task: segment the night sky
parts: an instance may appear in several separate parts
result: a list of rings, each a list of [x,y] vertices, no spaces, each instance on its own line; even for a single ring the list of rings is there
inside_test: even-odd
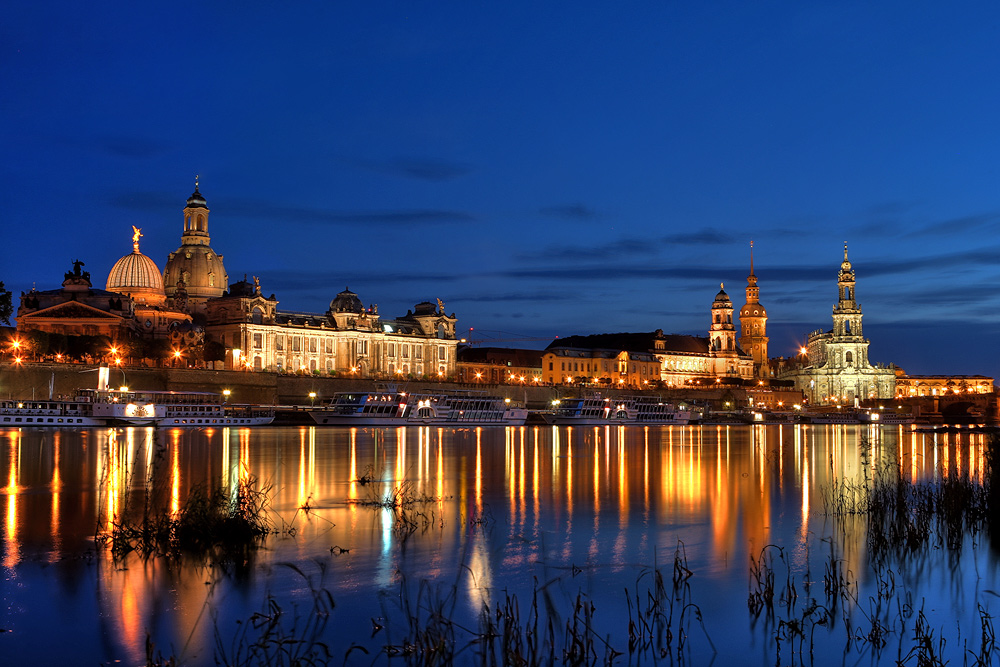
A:
[[[114,261],[131,251],[132,224],[143,228],[142,248],[161,268],[180,244],[183,208],[197,173],[210,209],[211,246],[223,256],[231,281],[256,275],[282,309],[321,312],[346,285],[387,318],[402,315],[417,302],[441,298],[467,335],[490,344],[539,347],[556,335],[655,330],[706,335],[712,300],[722,281],[737,307],[743,304],[751,239],[773,356],[793,354],[810,330],[829,329],[843,244],[848,241],[873,362],[894,362],[913,374],[980,373],[1000,377],[1000,241],[1000,4],[902,2],[571,2],[463,2],[450,3],[172,2],[151,10],[146,3],[7,2],[0,28],[0,195],[4,201],[0,277],[11,291],[57,288],[74,258],[83,260],[101,289]]]

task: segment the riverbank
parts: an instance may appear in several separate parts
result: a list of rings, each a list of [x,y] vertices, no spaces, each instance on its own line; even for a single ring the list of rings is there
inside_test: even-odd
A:
[[[125,385],[138,390],[230,392],[229,402],[292,406],[321,405],[337,392],[373,390],[382,380],[269,373],[170,368],[115,368],[111,369],[110,383],[116,386]],[[0,398],[24,399],[72,396],[78,389],[97,386],[97,365],[69,363],[35,363],[15,364],[0,361]],[[524,404],[531,410],[545,409],[556,399],[589,394],[597,389],[589,387],[459,383],[404,380],[397,385],[409,392],[483,391]],[[723,408],[725,404],[748,405],[751,394],[745,388],[690,388],[641,392],[635,389],[600,388],[601,395],[612,396],[646,393],[663,396],[674,402],[686,401]],[[788,406],[801,398],[796,392],[780,392]]]

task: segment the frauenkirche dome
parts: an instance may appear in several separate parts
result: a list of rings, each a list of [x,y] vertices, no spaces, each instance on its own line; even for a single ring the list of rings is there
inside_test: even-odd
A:
[[[209,210],[196,182],[196,189],[188,199],[184,211],[184,228],[182,236],[182,245],[174,252],[169,254],[163,275],[163,281],[167,296],[174,296],[178,282],[183,282],[187,292],[188,300],[193,310],[202,311],[207,299],[222,296],[228,284],[228,275],[224,267],[222,255],[215,253],[209,245],[208,220]]]

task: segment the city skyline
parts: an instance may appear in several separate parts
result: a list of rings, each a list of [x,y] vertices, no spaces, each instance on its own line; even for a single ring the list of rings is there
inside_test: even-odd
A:
[[[1000,254],[990,238],[1000,224],[997,184],[999,94],[992,84],[1000,9],[982,3],[962,12],[905,4],[804,7],[795,4],[629,7],[515,4],[489,8],[453,4],[421,9],[394,3],[377,8],[287,7],[176,4],[165,10],[122,5],[99,10],[57,2],[59,8],[18,6],[5,29],[3,71],[11,96],[0,108],[6,158],[0,186],[8,206],[0,278],[12,292],[55,288],[74,259],[83,260],[99,288],[116,260],[131,251],[132,225],[143,229],[141,248],[161,269],[181,238],[183,205],[198,173],[211,214],[211,245],[224,256],[231,283],[249,274],[287,310],[321,312],[345,286],[394,317],[421,301],[439,299],[483,345],[544,346],[511,340],[631,330],[707,335],[711,303],[720,283],[740,306],[750,267],[750,241],[774,356],[794,354],[811,330],[829,329],[844,241],[848,242],[873,363],[896,363],[908,372],[1000,375],[1000,363],[985,354],[1000,333],[996,288]]]

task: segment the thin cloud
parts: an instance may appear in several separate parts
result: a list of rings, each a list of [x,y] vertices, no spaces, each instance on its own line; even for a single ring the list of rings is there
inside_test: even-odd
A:
[[[430,282],[438,284],[450,284],[461,278],[455,274],[403,272],[394,273],[377,270],[363,271],[353,270],[349,272],[325,271],[275,270],[273,271],[261,271],[260,276],[263,291],[276,290],[301,291],[306,284],[308,290],[325,289],[321,286],[329,286],[339,292],[345,288],[340,285],[355,284],[360,286],[375,285],[383,285],[392,283],[409,284],[423,282]]]
[[[482,294],[459,296],[452,296],[449,301],[463,303],[496,302],[555,302],[572,300],[576,300],[579,296],[575,293],[516,293],[494,294],[484,293]]]
[[[172,147],[164,143],[140,137],[120,136],[106,136],[98,138],[98,145],[112,155],[134,159],[146,159],[159,156],[170,151]]]
[[[427,224],[461,224],[474,222],[477,218],[468,212],[443,209],[422,209],[375,211],[358,211],[346,212],[288,206],[270,202],[244,199],[226,199],[218,198],[209,205],[216,205],[229,216],[267,220],[271,222],[337,225],[362,224],[389,226],[407,225],[416,223]],[[159,211],[172,210],[178,205],[178,196],[152,192],[134,192],[113,195],[110,201],[114,206],[135,211]]]
[[[937,222],[911,230],[909,237],[936,236],[942,234],[959,234],[972,232],[986,228],[990,231],[995,231],[996,225],[1000,220],[1000,213],[995,211],[959,217]]]
[[[385,161],[353,160],[353,164],[369,170],[387,174],[420,180],[438,182],[456,179],[466,175],[474,169],[469,164],[426,158],[400,158],[395,160]]]
[[[873,204],[863,211],[864,217],[877,218],[888,218],[899,217],[912,212],[917,208],[916,202],[911,202],[895,200]]]
[[[543,207],[539,209],[539,213],[546,216],[575,220],[591,220],[597,217],[596,211],[580,203],[572,204]]]
[[[532,262],[540,260],[552,261],[609,260],[640,255],[654,254],[658,252],[657,243],[642,239],[622,239],[602,245],[581,246],[551,245],[539,251],[518,254],[515,258],[521,261],[528,261]]]
[[[734,243],[737,240],[730,234],[724,233],[714,229],[709,228],[698,232],[668,236],[661,238],[661,242],[671,245],[722,245]]]

